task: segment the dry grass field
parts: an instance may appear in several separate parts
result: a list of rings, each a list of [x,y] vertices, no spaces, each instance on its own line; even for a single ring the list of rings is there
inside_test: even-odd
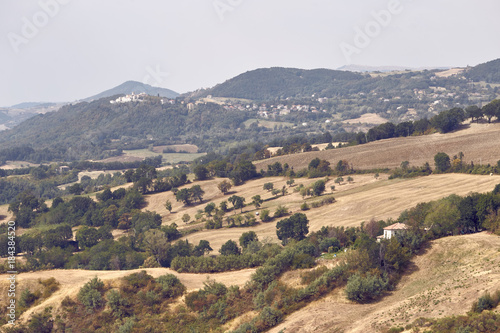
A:
[[[345,298],[343,290],[336,290],[321,300],[312,303],[285,319],[283,323],[272,329],[268,332],[276,333],[286,328],[286,333],[323,332],[377,332],[393,326],[405,326],[420,317],[435,318],[454,315],[463,315],[469,310],[473,302],[486,292],[493,292],[500,289],[500,237],[484,233],[443,238],[432,242],[428,249],[413,259],[409,273],[403,277],[396,290],[389,293],[379,301],[368,304],[357,304],[349,301]]]
[[[340,160],[346,160],[357,169],[390,168],[398,167],[402,161],[409,161],[412,166],[420,166],[427,162],[434,167],[434,155],[439,152],[445,152],[451,157],[462,151],[465,155],[464,160],[469,164],[471,160],[476,164],[495,164],[500,158],[500,123],[492,124],[474,124],[466,124],[468,128],[448,134],[436,134],[403,138],[396,138],[377,141],[357,146],[318,152],[310,152],[276,157],[255,162],[257,170],[267,170],[267,165],[276,162],[287,163],[297,169],[306,168],[311,160],[317,157],[328,160],[332,165]]]
[[[382,124],[387,122],[388,120],[374,113],[366,113],[355,119],[350,119],[342,121],[342,123],[347,124],[355,124],[359,123],[372,124]]]
[[[375,179],[373,175],[353,175],[354,180],[352,184],[345,182],[340,185],[334,183],[332,178],[327,184],[324,197],[333,195],[337,199],[335,203],[306,211],[309,222],[309,231],[317,231],[323,226],[357,226],[364,221],[368,221],[372,218],[378,219],[397,218],[402,211],[414,207],[417,203],[439,199],[452,194],[465,195],[471,192],[484,192],[493,190],[494,186],[500,182],[500,176],[488,176],[457,174],[434,175],[419,178],[387,180],[387,177]],[[198,183],[206,193],[202,204],[186,207],[176,201],[173,193],[167,192],[146,196],[148,204],[143,210],[157,211],[163,217],[163,224],[177,223],[180,230],[187,228],[201,227],[205,223],[193,221],[198,210],[202,210],[209,201],[213,202],[217,205],[231,195],[223,196],[216,186],[222,179],[213,179]],[[208,240],[216,255],[221,245],[230,239],[237,241],[243,232],[254,230],[261,240],[267,237],[278,243],[276,232],[276,221],[265,223],[261,223],[253,227],[235,228],[226,228],[215,230],[205,230],[186,236],[189,242],[196,244],[201,240]],[[275,188],[281,188],[286,182],[286,178],[280,177],[269,177],[251,181],[231,189],[236,195],[246,197],[246,203],[251,202],[251,197],[259,193],[264,200],[272,198],[271,193],[262,189],[264,183],[272,182]],[[278,205],[283,205],[289,208],[293,213],[300,212],[300,206],[304,201],[299,193],[293,192],[293,187],[288,189],[289,194],[264,202],[257,211],[253,205],[245,206],[243,213],[249,212],[254,213],[263,209],[269,209],[272,214]],[[301,183],[306,186],[318,179],[296,179],[296,185]],[[167,199],[171,201],[173,209],[170,215],[163,205]],[[186,224],[180,219],[186,212],[191,218],[191,222]],[[305,199],[309,203],[322,199],[317,197]],[[332,194],[330,190],[330,185],[335,185],[336,189]],[[239,214],[239,210],[228,214]]]
[[[59,270],[41,271],[17,274],[17,289],[19,294],[26,288],[34,286],[39,279],[44,280],[53,277],[60,283],[60,289],[42,303],[37,306],[31,308],[21,316],[21,320],[28,319],[31,314],[35,312],[41,311],[48,306],[52,306],[57,310],[60,306],[61,301],[67,296],[75,299],[80,288],[88,281],[96,276],[114,287],[118,279],[128,275],[145,270],[151,275],[156,278],[165,274],[173,274],[177,276],[186,287],[188,291],[199,289],[203,287],[203,283],[208,279],[223,283],[228,286],[234,285],[243,286],[250,278],[255,269],[247,269],[233,272],[210,274],[181,274],[167,268],[148,268],[125,271],[97,271],[75,270]],[[1,295],[7,295],[7,275],[3,273],[0,277],[0,291]]]

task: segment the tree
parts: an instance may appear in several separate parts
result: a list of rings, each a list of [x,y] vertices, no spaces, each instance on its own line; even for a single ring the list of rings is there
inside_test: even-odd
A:
[[[211,216],[211,214],[216,208],[216,207],[215,203],[211,202],[207,204],[204,209],[205,213],[207,213],[208,216]]]
[[[98,230],[96,228],[92,228],[87,226],[82,226],[76,233],[75,238],[78,243],[79,247],[84,248],[90,248],[97,244],[98,243],[100,239]]]
[[[483,113],[481,109],[475,105],[470,105],[472,106],[468,106],[465,110],[467,115],[467,117],[471,118],[472,123],[474,120],[475,117],[478,122],[480,120],[478,119],[483,117]]]
[[[225,195],[227,194],[232,187],[232,183],[227,180],[224,180],[218,184],[218,189]]]
[[[189,214],[188,215],[187,213],[182,216],[182,221],[187,224],[190,220],[190,218],[191,218]]]
[[[281,194],[282,192],[282,196],[285,196],[286,195],[288,191],[285,185],[282,187]]]
[[[286,245],[290,239],[294,239],[299,241],[305,238],[305,237],[309,231],[308,226],[308,220],[305,214],[301,213],[295,213],[290,217],[282,220],[277,223],[277,235],[280,240],[282,240],[283,245]]]
[[[200,202],[202,202],[202,198],[205,193],[201,188],[200,185],[195,185],[191,187],[190,191],[193,198],[196,199]]]
[[[483,106],[482,111],[483,114],[487,117],[488,121],[488,123],[490,123],[492,118],[496,115],[498,119],[500,115],[500,100],[495,100]]]
[[[314,195],[316,196],[320,196],[325,190],[325,181],[323,180],[317,180],[313,185],[312,190]]]
[[[373,218],[369,221],[369,222],[364,225],[364,229],[367,234],[372,238],[376,238],[378,235],[380,231],[380,226],[378,222]]]
[[[333,185],[332,185],[330,187],[332,194],[335,190],[335,186]]]
[[[339,185],[344,181],[343,177],[339,176],[339,177],[335,179],[335,183],[339,184]]]
[[[274,186],[273,183],[269,182],[267,184],[266,182],[263,186],[263,189],[269,191],[273,190]]]
[[[290,188],[295,182],[295,180],[294,179],[290,179],[286,181],[286,183]]]
[[[209,253],[214,250],[210,247],[210,246],[209,242],[205,240],[200,240],[199,244],[193,248],[193,253],[196,256],[202,256]]]
[[[347,179],[348,182],[351,183],[355,180],[350,176],[348,176]]]
[[[436,170],[439,172],[446,172],[451,166],[450,158],[449,157],[446,153],[440,152],[435,155],[434,158]]]
[[[245,198],[234,195],[230,197],[227,200],[233,204],[234,209],[241,209],[241,213],[244,206],[245,206],[244,201],[245,203]]]
[[[162,258],[168,250],[170,246],[168,239],[165,234],[162,230],[154,229],[150,229],[144,233],[143,244],[147,251],[149,251],[159,264],[160,264]]]
[[[228,201],[222,201],[219,205],[220,208],[222,212],[226,212],[228,211],[227,202]]]
[[[205,166],[201,165],[197,165],[194,169],[193,171],[197,180],[204,180],[208,179],[208,176],[209,172]]]
[[[160,215],[154,212],[147,211],[145,212],[140,212],[133,215],[131,222],[132,227],[136,234],[143,233],[150,229],[156,229],[160,227],[162,220]]]
[[[192,198],[191,192],[186,188],[185,188],[178,191],[177,191],[176,195],[176,199],[177,201],[181,201],[186,205],[190,205]]]
[[[249,243],[256,241],[258,241],[258,238],[255,232],[254,231],[251,231],[243,233],[239,239],[239,243],[242,248],[246,248]]]
[[[252,203],[256,208],[257,210],[260,207],[263,202],[263,200],[262,200],[260,195],[256,195],[252,197]]]
[[[80,183],[75,183],[67,188],[69,193],[71,194],[80,195],[83,191],[84,190],[81,185]]]
[[[224,243],[219,251],[220,254],[223,255],[239,255],[242,253],[241,252],[237,244],[237,243],[232,240],[229,240],[225,243]]]
[[[165,204],[165,208],[169,211],[170,214],[172,210],[172,205],[170,201],[171,200],[167,200]]]

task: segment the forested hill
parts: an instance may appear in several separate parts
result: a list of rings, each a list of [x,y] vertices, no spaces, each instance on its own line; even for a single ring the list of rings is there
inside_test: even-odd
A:
[[[269,100],[279,98],[296,98],[309,97],[315,93],[318,97],[329,95],[333,95],[333,92],[347,89],[346,85],[361,80],[366,76],[357,73],[325,69],[317,69],[309,70],[290,68],[273,67],[275,68],[264,68],[246,72],[226,81],[225,82],[205,91],[203,95],[211,95],[221,97],[227,97],[242,98],[254,100]]]
[[[28,146],[39,152],[36,158],[29,156],[29,160],[39,161],[48,161],[56,159],[71,160],[89,158],[95,159],[107,157],[118,154],[117,149],[126,149],[143,148],[151,144],[157,145],[166,143],[201,140],[205,134],[209,133],[211,137],[232,133],[248,118],[247,112],[226,110],[219,105],[210,103],[197,105],[188,110],[187,105],[179,102],[175,104],[162,103],[160,98],[148,96],[145,101],[110,104],[114,96],[89,103],[85,102],[64,106],[58,111],[36,116],[27,120],[11,130],[0,132],[0,147],[4,148],[0,153],[0,160],[24,159],[26,156],[1,156],[10,148]],[[28,150],[22,154],[31,154]],[[11,151],[11,155],[16,153]]]
[[[121,94],[129,94],[133,93],[137,94],[141,93],[145,93],[149,95],[163,97],[174,98],[180,95],[176,92],[168,89],[158,87],[154,87],[150,85],[135,81],[128,81],[108,90],[102,92],[98,94],[84,99],[84,101],[90,101]]]
[[[484,81],[490,83],[500,83],[500,57],[499,59],[493,60],[473,67],[466,72],[465,76],[470,79],[476,82],[480,81]]]

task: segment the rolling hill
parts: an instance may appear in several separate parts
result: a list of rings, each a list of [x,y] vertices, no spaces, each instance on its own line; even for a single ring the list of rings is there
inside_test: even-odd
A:
[[[125,95],[133,93],[137,94],[141,93],[145,93],[149,95],[156,96],[171,98],[175,98],[180,95],[176,92],[165,88],[156,87],[143,83],[135,81],[127,81],[115,87],[90,97],[84,99],[82,100],[87,102],[117,95]]]
[[[219,97],[226,97],[241,98],[255,100],[270,100],[289,97],[294,98],[309,97],[315,94],[320,97],[326,94],[325,90],[332,89],[339,89],[347,84],[365,79],[363,75],[345,71],[340,71],[325,69],[306,70],[302,69],[273,67],[253,70],[239,75],[203,92],[204,96],[211,95]]]
[[[486,292],[492,293],[500,288],[500,254],[497,250],[500,246],[500,237],[484,233],[443,238],[433,241],[428,250],[413,259],[411,273],[405,275],[397,288],[381,300],[370,304],[356,304],[347,300],[342,290],[332,293],[326,297],[309,305],[295,313],[279,325],[271,329],[270,333],[277,333],[285,329],[287,333],[332,332],[379,332],[397,326],[404,327],[421,317],[434,318],[456,315],[465,315],[474,301]]]
[[[494,143],[500,134],[500,124],[468,124],[466,129],[456,131],[452,133],[443,134],[437,133],[429,135],[401,138],[394,138],[377,141],[366,144],[339,149],[335,149],[317,152],[309,152],[275,157],[254,162],[258,170],[267,170],[267,165],[277,162],[286,163],[297,169],[307,168],[310,161],[316,157],[329,161],[333,166],[340,160],[346,160],[357,169],[392,168],[399,167],[402,161],[409,161],[412,166],[420,166],[427,162],[433,167],[434,155],[439,152],[444,152],[451,156],[455,155],[462,151],[465,155],[464,159],[468,164],[472,161],[476,164],[496,164],[500,157],[500,147]]]
[[[466,77],[476,82],[480,81],[484,81],[488,83],[500,83],[500,59],[496,59],[473,67],[467,70],[465,74]]]

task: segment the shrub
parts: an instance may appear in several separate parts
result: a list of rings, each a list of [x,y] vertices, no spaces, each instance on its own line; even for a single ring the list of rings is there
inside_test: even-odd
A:
[[[316,269],[309,271],[308,271],[301,273],[301,284],[309,284],[313,282],[315,280],[323,275],[329,269],[325,266],[321,266]]]
[[[21,294],[19,301],[20,306],[26,308],[28,308],[40,297],[30,291],[29,289],[25,289]]]
[[[480,313],[485,310],[493,309],[494,308],[499,304],[500,300],[500,291],[497,291],[495,295],[493,297],[488,293],[486,293],[477,300],[479,301],[474,302],[472,306],[471,311],[478,313]]]
[[[305,201],[300,207],[301,210],[304,211],[308,210],[310,209],[307,203]]]
[[[275,218],[277,218],[282,217],[288,215],[289,212],[287,207],[280,205],[276,208],[276,210],[273,216]]]
[[[175,275],[171,274],[167,274],[161,276],[156,279],[156,281],[161,287],[163,297],[173,298],[182,295],[186,290],[186,288]]]
[[[267,209],[265,209],[260,212],[260,218],[262,221],[263,222],[268,222],[272,220],[271,216],[270,215],[270,211]]]
[[[85,284],[80,290],[78,294],[78,300],[86,307],[89,312],[92,312],[97,309],[104,305],[104,301],[102,297],[101,293],[104,289],[104,283],[96,277]]]
[[[319,249],[323,252],[336,252],[338,251],[340,247],[340,243],[338,239],[336,238],[326,238],[322,240],[319,245]]]
[[[120,318],[126,313],[126,308],[128,305],[127,299],[123,298],[119,291],[115,290],[111,290],[106,294],[107,304],[111,309],[115,317]]]
[[[363,302],[377,298],[388,286],[388,282],[380,277],[368,274],[364,277],[357,273],[349,278],[347,283],[346,290],[346,295],[348,299],[357,302]]]

